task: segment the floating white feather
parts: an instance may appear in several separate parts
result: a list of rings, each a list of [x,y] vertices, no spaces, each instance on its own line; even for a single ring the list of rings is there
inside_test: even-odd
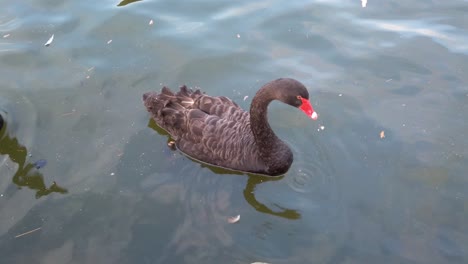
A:
[[[44,45],[47,47],[50,46],[51,42],[52,43],[54,39],[54,34],[52,34],[52,35],[49,39]]]

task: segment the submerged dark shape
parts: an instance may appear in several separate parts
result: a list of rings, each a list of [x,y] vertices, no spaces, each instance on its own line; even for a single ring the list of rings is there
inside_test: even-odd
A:
[[[46,167],[47,161],[45,159],[41,159],[37,161],[32,164],[34,165],[36,169],[40,169],[44,167],[45,165]]]
[[[225,96],[215,97],[202,94],[199,90],[193,91],[184,86],[175,94],[165,86],[160,93],[150,92],[143,95],[143,101],[148,111],[159,126],[168,132],[175,141],[177,148],[192,158],[212,165],[244,172],[274,176],[281,175],[287,172],[293,162],[293,155],[289,147],[275,135],[267,121],[267,108],[270,102],[277,100],[301,109],[305,113],[313,119],[317,119],[317,114],[313,109],[309,101],[309,95],[305,86],[296,80],[287,78],[282,78],[267,83],[259,90],[253,99],[249,112],[244,111],[234,102]]]

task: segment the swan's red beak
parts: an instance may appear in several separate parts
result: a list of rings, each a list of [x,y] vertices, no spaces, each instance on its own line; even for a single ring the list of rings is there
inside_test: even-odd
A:
[[[299,108],[308,116],[314,120],[317,120],[318,116],[318,115],[314,110],[312,106],[309,101],[309,100],[302,98],[301,97],[302,104]]]

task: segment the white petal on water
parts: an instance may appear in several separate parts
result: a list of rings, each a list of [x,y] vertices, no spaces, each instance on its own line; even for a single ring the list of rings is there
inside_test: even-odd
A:
[[[106,43],[108,44],[112,43],[112,39],[111,39]]]
[[[243,100],[245,101],[248,97],[247,95],[246,95]]]
[[[381,139],[385,138],[385,132],[382,130],[380,133],[380,137]]]
[[[240,38],[240,34],[237,34],[236,37],[239,38]]]
[[[11,35],[10,34],[7,34],[3,35],[3,38],[7,38]]]
[[[149,21],[149,25],[153,25],[154,21],[152,19]]]
[[[240,219],[240,215],[238,215],[234,217],[229,217],[227,221],[232,224],[238,222]]]
[[[50,46],[51,42],[52,43],[54,39],[54,34],[52,34],[52,35],[49,39],[44,45],[47,47]]]
[[[366,7],[367,3],[367,0],[361,0],[362,6],[363,8]]]

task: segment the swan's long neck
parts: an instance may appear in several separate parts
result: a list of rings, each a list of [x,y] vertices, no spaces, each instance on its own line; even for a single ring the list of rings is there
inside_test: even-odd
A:
[[[265,164],[273,167],[278,166],[286,167],[287,170],[292,162],[292,153],[287,145],[279,139],[271,128],[268,122],[267,111],[268,106],[272,101],[276,99],[274,89],[270,89],[273,87],[262,87],[257,93],[252,102],[250,110],[250,125],[260,155]]]
[[[276,143],[279,139],[271,128],[268,122],[267,111],[268,106],[274,99],[266,92],[262,89],[257,93],[252,102],[250,110],[250,121],[251,129],[255,139],[256,143],[259,148],[260,152],[264,152],[267,154]]]

